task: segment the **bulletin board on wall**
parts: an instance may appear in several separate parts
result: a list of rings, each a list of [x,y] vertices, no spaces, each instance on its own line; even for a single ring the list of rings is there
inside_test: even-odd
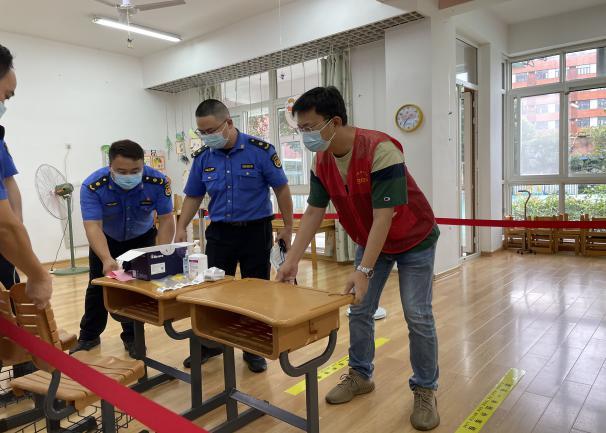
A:
[[[160,150],[145,150],[144,161],[146,165],[159,171],[166,175],[166,155],[164,151]]]
[[[165,174],[166,174],[166,153],[162,150],[157,150],[152,149],[148,150],[145,150],[144,157],[144,163],[149,166]],[[109,145],[101,146],[102,161],[102,165],[105,166],[109,165]]]

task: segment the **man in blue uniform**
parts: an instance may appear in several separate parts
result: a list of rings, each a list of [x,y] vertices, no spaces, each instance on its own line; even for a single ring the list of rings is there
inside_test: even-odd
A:
[[[11,208],[16,217],[22,222],[23,221],[22,212],[22,206],[20,190],[14,177],[18,172],[8,148],[7,144],[4,140],[5,132],[4,128],[0,126],[0,168],[2,176],[2,182],[6,191],[7,197]],[[0,281],[6,288],[10,288],[15,284],[20,282],[19,276],[15,269],[14,265],[4,258],[4,256],[0,255]]]
[[[208,265],[224,269],[227,275],[234,275],[239,262],[241,277],[269,279],[270,275],[269,255],[273,244],[272,220],[273,214],[269,187],[273,188],[285,225],[285,230],[278,235],[289,247],[292,234],[292,199],[280,159],[272,145],[259,139],[240,132],[235,128],[228,109],[221,101],[211,99],[201,102],[196,111],[198,134],[206,145],[194,153],[194,160],[187,184],[184,191],[186,195],[177,227],[176,241],[186,241],[186,228],[197,211],[206,193],[210,195],[209,212],[211,223],[206,230]],[[243,358],[252,372],[266,371],[266,361],[261,357],[245,352]],[[203,347],[202,358],[203,362],[222,352]],[[189,368],[189,357],[183,364]]]
[[[91,281],[119,268],[115,258],[132,249],[152,246],[156,244],[164,244],[172,242],[175,230],[172,204],[170,182],[162,173],[144,165],[144,151],[138,144],[128,140],[112,143],[109,152],[110,165],[94,172],[83,183],[81,190],[81,206],[85,229],[90,246],[89,258],[90,278],[85,300],[85,312],[80,324],[81,329],[78,344],[70,353],[82,350],[88,350],[100,344],[100,335],[107,325],[107,312],[104,306],[102,287],[91,284]],[[123,331],[121,335],[125,348],[134,358],[134,331],[132,321],[115,316],[122,324]],[[154,213],[157,213],[159,226],[157,231],[154,222]]]
[[[49,274],[42,266],[34,253],[26,230],[22,223],[21,208],[21,197],[16,183],[13,177],[17,171],[4,141],[5,131],[4,127],[0,126],[0,252],[2,256],[0,260],[0,278],[5,287],[10,288],[18,278],[15,271],[15,265],[28,276],[26,291],[36,306],[43,308],[47,305],[52,293],[52,280]],[[0,44],[0,119],[6,113],[6,102],[14,96],[17,84],[16,76],[13,66],[13,56],[7,48]]]

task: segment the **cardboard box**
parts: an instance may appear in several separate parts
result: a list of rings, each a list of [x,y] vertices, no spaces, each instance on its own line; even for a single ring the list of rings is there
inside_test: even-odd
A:
[[[183,273],[183,263],[187,253],[187,249],[190,243],[185,242],[183,243],[175,243],[131,250],[116,258],[117,261],[122,261],[124,269],[132,274],[134,278],[142,280],[162,279],[168,276]]]

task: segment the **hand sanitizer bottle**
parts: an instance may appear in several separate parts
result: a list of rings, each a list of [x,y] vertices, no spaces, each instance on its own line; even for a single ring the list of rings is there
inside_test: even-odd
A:
[[[208,267],[208,261],[207,256],[201,253],[201,249],[199,245],[199,241],[195,241],[194,253],[188,256],[188,260],[189,278],[193,280],[203,273]]]

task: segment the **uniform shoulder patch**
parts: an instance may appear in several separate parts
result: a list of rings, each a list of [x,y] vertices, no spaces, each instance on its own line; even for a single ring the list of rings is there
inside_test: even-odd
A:
[[[172,193],[171,182],[170,178],[167,177],[165,184],[164,191],[165,196],[167,197],[171,197]]]
[[[143,182],[157,185],[163,185],[167,182],[164,178],[152,176],[144,176],[143,178]]]
[[[203,146],[201,147],[192,153],[191,157],[194,158],[195,158],[203,153],[209,149],[209,147],[207,146]]]
[[[92,191],[96,191],[109,182],[109,175],[105,176],[104,176],[93,182],[92,182],[88,185],[88,189]]]
[[[277,153],[273,155],[271,159],[274,166],[279,169],[280,168],[282,167],[282,163]]]
[[[249,140],[250,143],[261,148],[266,151],[270,149],[271,145],[271,144],[260,139],[252,137]]]

